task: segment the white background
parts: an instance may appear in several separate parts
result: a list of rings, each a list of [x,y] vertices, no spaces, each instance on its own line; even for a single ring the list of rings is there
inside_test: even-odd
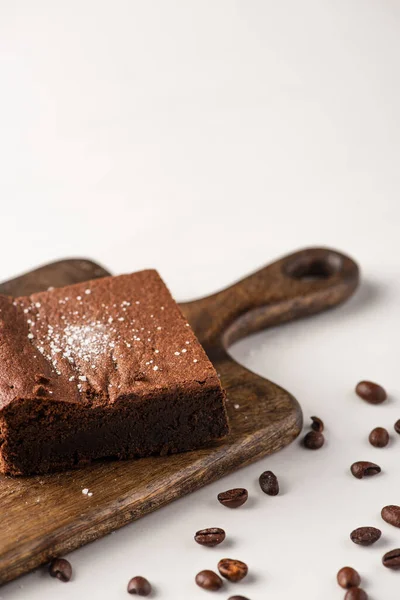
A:
[[[70,555],[75,572],[74,582],[64,585],[40,570],[0,589],[0,596],[6,600],[123,599],[128,578],[140,573],[153,581],[159,600],[200,599],[208,595],[193,584],[197,571],[214,567],[223,555],[247,561],[251,574],[243,584],[226,586],[216,597],[225,599],[236,591],[253,600],[299,598],[333,600],[344,596],[334,580],[337,569],[348,563],[359,569],[371,600],[398,600],[400,575],[384,569],[380,563],[383,552],[400,546],[400,532],[380,521],[380,509],[387,503],[400,503],[399,438],[395,433],[388,449],[371,448],[366,439],[372,427],[382,424],[391,430],[400,413],[399,353],[400,195],[400,6],[397,0],[242,0],[141,0],[0,0],[0,127],[1,279],[6,279],[43,262],[67,256],[92,257],[117,273],[156,266],[178,299],[188,299],[214,291],[283,254],[303,246],[330,245],[355,256],[363,270],[363,287],[343,309],[253,336],[232,348],[233,355],[248,367],[289,389],[301,402],[306,419],[315,413],[327,421],[326,447],[311,454],[296,443],[273,457],[269,457]],[[382,382],[391,394],[385,406],[366,406],[352,391],[361,377]],[[224,526],[229,537],[224,547],[209,549],[198,547],[191,538],[198,528]],[[247,486],[251,498],[245,507],[232,512],[216,503],[216,493],[234,486]],[[383,538],[374,548],[359,548],[349,541],[350,530],[361,525],[382,525]],[[380,462],[384,473],[370,480],[357,481],[349,473],[349,464],[362,458]],[[273,499],[263,495],[257,486],[258,475],[268,467],[281,479],[282,495]]]

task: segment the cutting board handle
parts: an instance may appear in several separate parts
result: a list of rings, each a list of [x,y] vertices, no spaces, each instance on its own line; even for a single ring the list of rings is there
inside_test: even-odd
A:
[[[359,270],[357,264],[349,257],[335,250],[324,248],[308,248],[286,256],[227,288],[222,291],[197,301],[181,304],[182,311],[189,319],[202,343],[206,347],[222,346],[226,348],[239,339],[262,329],[319,312],[338,305],[352,295],[359,282]]]

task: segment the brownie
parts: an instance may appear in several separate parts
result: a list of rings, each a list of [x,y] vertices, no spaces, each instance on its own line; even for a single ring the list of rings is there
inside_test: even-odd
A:
[[[103,458],[123,459],[188,451],[225,436],[228,431],[225,398],[218,376],[191,328],[156,271],[147,270],[138,273],[105,278],[14,299],[0,295],[0,472],[16,475],[41,473],[81,466]]]

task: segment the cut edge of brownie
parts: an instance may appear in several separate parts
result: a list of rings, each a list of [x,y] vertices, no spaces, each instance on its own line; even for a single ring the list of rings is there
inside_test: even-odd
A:
[[[2,472],[14,475],[41,474],[83,466],[100,459],[125,459],[190,451],[222,438],[228,433],[228,425],[225,416],[224,394],[220,389],[210,386],[201,389],[177,390],[148,396],[134,402],[128,397],[121,397],[114,405],[105,406],[99,405],[88,410],[87,406],[54,402],[50,405],[44,399],[32,400],[22,400],[7,407],[0,418],[0,430],[3,440],[0,450],[0,468]],[[12,430],[12,436],[7,436],[8,429]],[[171,411],[171,398],[173,398],[173,406]]]

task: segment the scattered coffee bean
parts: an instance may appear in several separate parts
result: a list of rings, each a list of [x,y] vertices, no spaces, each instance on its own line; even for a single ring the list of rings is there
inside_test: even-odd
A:
[[[324,445],[325,439],[322,433],[313,430],[306,434],[303,441],[304,446],[308,449],[315,450],[319,449]]]
[[[382,560],[383,565],[388,568],[398,570],[396,569],[400,569],[400,549],[396,549],[386,553],[383,557]]]
[[[271,496],[275,496],[279,494],[279,485],[278,480],[274,473],[270,471],[265,471],[260,475],[259,479],[259,483],[261,488],[264,493]]]
[[[396,422],[394,426],[395,431],[400,434],[400,419],[397,421]]]
[[[213,547],[223,542],[225,538],[225,531],[220,528],[210,528],[197,531],[194,538],[197,543],[201,545],[209,547]]]
[[[356,391],[357,395],[369,403],[374,404],[379,404],[385,401],[387,397],[387,393],[383,387],[375,383],[368,381],[360,381],[356,387]]]
[[[248,571],[248,567],[244,562],[237,560],[225,558],[220,560],[218,564],[218,568],[219,572],[223,577],[232,582],[237,582],[242,580],[247,575]]]
[[[342,588],[347,589],[354,587],[358,587],[361,583],[361,579],[357,571],[350,567],[342,567],[337,574],[337,579],[338,583]]]
[[[63,582],[67,582],[71,580],[72,574],[72,567],[70,563],[65,559],[60,558],[56,558],[50,563],[49,570],[49,574],[53,577],[57,578]]]
[[[350,535],[351,540],[356,544],[363,546],[369,546],[373,544],[379,540],[381,536],[381,532],[379,529],[372,527],[361,527],[354,530]]]
[[[219,590],[222,586],[223,582],[219,576],[214,572],[210,570],[203,570],[197,574],[195,580],[198,586],[206,590],[211,591],[215,591]]]
[[[377,427],[371,431],[369,437],[369,441],[371,445],[378,448],[382,448],[387,446],[389,442],[389,434],[386,429],[381,427]]]
[[[237,595],[234,596],[230,596],[232,597],[228,598],[228,600],[247,600],[249,599],[243,596]]]
[[[248,491],[243,488],[235,488],[218,494],[218,501],[223,505],[230,508],[236,508],[241,506],[247,501],[248,497]]]
[[[388,505],[383,508],[381,512],[382,519],[386,522],[400,529],[400,506],[392,505]]]
[[[354,588],[349,589],[346,594],[345,596],[345,600],[368,600],[368,596],[366,592],[360,588],[352,587]]]
[[[313,416],[311,417],[312,423],[311,428],[315,431],[321,433],[324,431],[324,425],[323,421],[319,418],[315,416]]]
[[[351,464],[351,472],[355,478],[361,479],[364,477],[368,477],[373,476],[381,472],[381,468],[377,465],[373,463],[366,461],[359,461]]]
[[[142,596],[147,596],[151,594],[152,589],[151,585],[146,578],[140,576],[136,576],[131,579],[128,584],[127,590],[129,594],[137,595]]]

